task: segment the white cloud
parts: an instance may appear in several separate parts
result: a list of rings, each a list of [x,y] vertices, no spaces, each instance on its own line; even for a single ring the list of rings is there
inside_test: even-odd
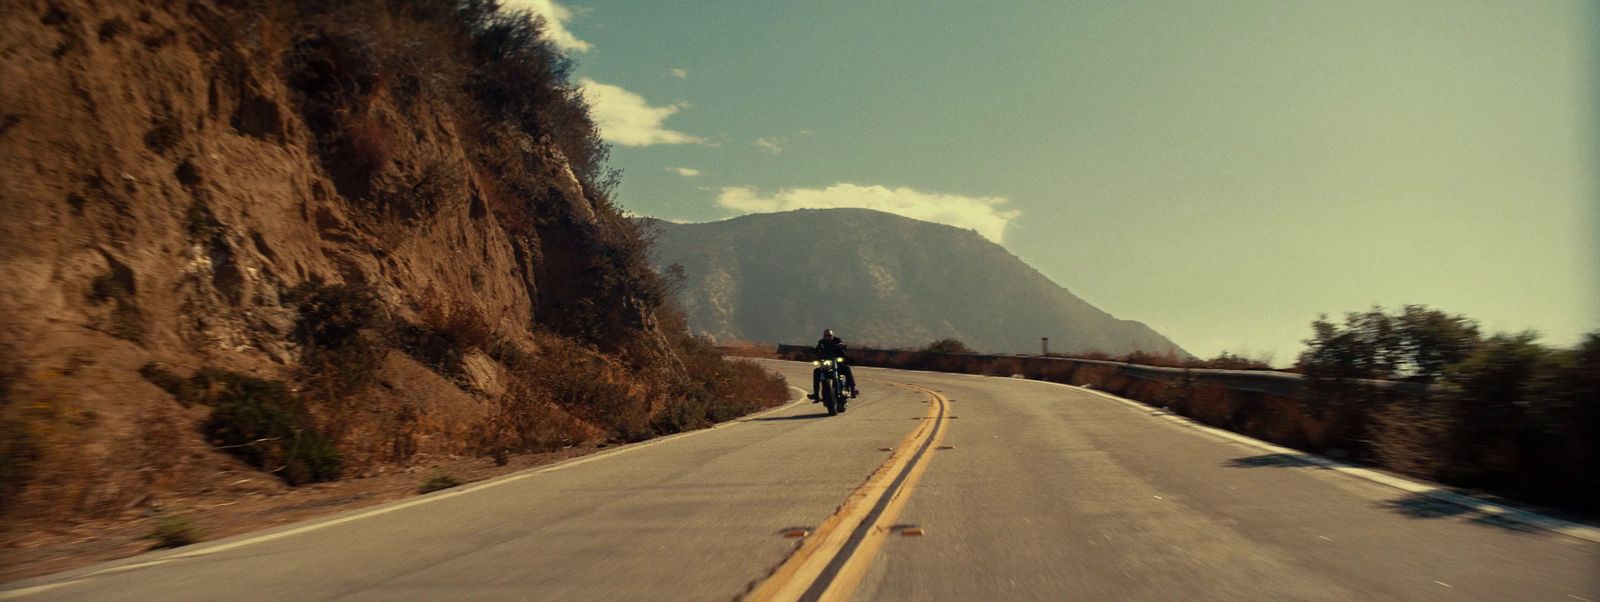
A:
[[[544,17],[546,22],[545,33],[549,40],[562,50],[570,52],[586,52],[591,49],[591,44],[578,38],[566,28],[566,24],[574,16],[571,9],[552,0],[503,0],[501,4],[504,8],[512,10],[526,10],[534,14]]]
[[[663,128],[664,120],[681,110],[680,106],[652,106],[640,95],[620,87],[582,78],[579,83],[591,107],[591,113],[605,140],[624,146],[648,146],[656,144],[705,144],[705,140],[699,137]]]
[[[686,79],[688,75],[688,71],[686,69],[678,68],[671,68],[669,71],[673,76],[679,79]]]
[[[755,140],[756,145],[764,150],[773,154],[777,154],[782,152],[784,142],[780,139],[765,137]]]
[[[669,167],[665,170],[687,177],[693,177],[698,176],[702,173],[698,169],[682,167]]]
[[[975,230],[981,235],[997,243],[1002,242],[1006,226],[1021,213],[1003,207],[1009,200],[1004,197],[974,197],[921,191],[904,187],[863,186],[849,183],[838,183],[823,189],[783,189],[771,194],[764,194],[753,187],[729,187],[721,189],[716,201],[721,207],[742,213],[774,212],[808,208],[864,208],[878,210],[911,218]]]

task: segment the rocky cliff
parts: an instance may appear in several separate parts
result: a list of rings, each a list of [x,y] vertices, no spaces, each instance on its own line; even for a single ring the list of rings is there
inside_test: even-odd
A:
[[[657,323],[662,288],[645,261],[646,241],[609,199],[605,152],[561,55],[541,39],[539,22],[499,11],[492,2],[61,1],[7,2],[0,32],[0,450],[0,514],[116,514],[180,492],[228,487],[217,474],[249,467],[294,483],[370,473],[432,455],[503,453],[609,439],[637,439],[725,417],[726,366],[683,332]],[[768,403],[783,390],[769,381],[751,403]]]

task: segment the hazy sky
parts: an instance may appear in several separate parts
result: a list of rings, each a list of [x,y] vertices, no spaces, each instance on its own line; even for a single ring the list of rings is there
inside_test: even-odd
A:
[[[553,37],[572,52],[623,177],[617,200],[638,214],[694,222],[796,207],[866,206],[976,229],[1090,302],[1116,315],[1145,322],[1200,356],[1230,350],[1292,362],[1317,315],[1418,302],[1480,319],[1489,329],[1538,329],[1553,343],[1570,344],[1600,324],[1600,2],[1586,2],[912,2],[632,2],[517,0],[557,19]]]

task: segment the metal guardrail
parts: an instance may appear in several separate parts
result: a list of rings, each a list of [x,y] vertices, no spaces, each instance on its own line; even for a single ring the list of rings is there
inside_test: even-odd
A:
[[[1021,362],[1024,369],[1032,365],[1040,372],[1054,372],[1052,363],[1064,363],[1078,366],[1091,365],[1113,367],[1120,375],[1143,380],[1168,381],[1184,379],[1215,384],[1228,389],[1291,396],[1304,386],[1306,379],[1302,374],[1265,370],[1242,370],[1153,366],[1106,360],[1027,355],[936,353],[911,350],[894,350],[859,348],[851,350],[851,354],[862,366],[870,366],[878,362],[868,361],[875,356],[882,358],[886,353],[896,358],[896,364],[934,364],[943,358],[959,358],[981,363],[991,363],[1007,360]],[[1405,392],[1421,392],[1427,389],[1426,385],[1408,382],[1360,379],[1352,383],[1377,389]],[[777,355],[806,357],[814,351],[813,346],[778,344]]]

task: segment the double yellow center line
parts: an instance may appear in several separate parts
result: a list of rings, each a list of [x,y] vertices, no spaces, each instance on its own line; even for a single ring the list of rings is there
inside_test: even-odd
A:
[[[928,464],[944,433],[949,401],[936,391],[904,383],[887,383],[924,393],[929,401],[927,412],[917,427],[895,447],[889,459],[849,496],[839,510],[820,525],[785,562],[751,592],[746,599],[759,601],[822,600],[846,600],[853,594],[889,533],[890,528]]]

